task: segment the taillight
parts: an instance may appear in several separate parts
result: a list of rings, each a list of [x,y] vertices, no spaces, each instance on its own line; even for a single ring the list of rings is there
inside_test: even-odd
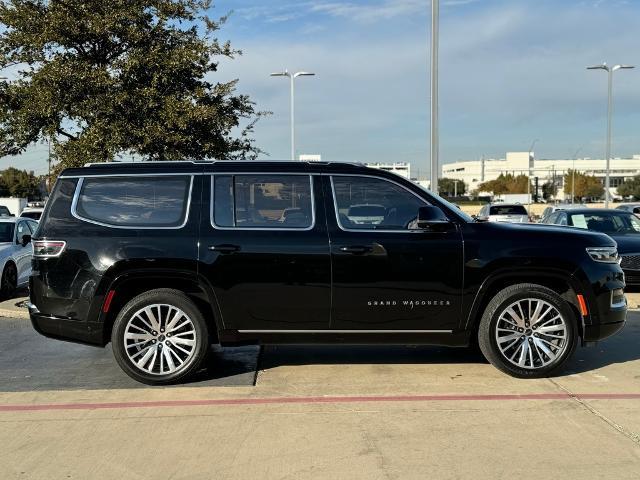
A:
[[[63,241],[33,240],[33,256],[36,258],[51,258],[60,256],[64,250],[67,242]]]

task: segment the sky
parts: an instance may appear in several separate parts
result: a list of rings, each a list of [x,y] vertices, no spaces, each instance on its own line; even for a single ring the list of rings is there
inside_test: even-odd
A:
[[[396,162],[411,162],[414,175],[427,176],[429,160],[429,64],[430,0],[217,0],[211,14],[216,17],[232,12],[218,36],[244,52],[234,60],[222,60],[219,71],[211,76],[212,82],[239,79],[238,92],[249,95],[260,110],[273,112],[258,122],[254,136],[257,146],[266,152],[265,159],[285,159],[290,157],[289,108],[289,86],[286,79],[269,77],[270,72],[307,70],[317,76],[300,78],[296,86],[297,153],[321,154],[324,160]],[[536,138],[535,155],[544,158],[603,157],[606,128],[606,72],[585,70],[586,66],[604,62],[640,65],[640,0],[441,0],[440,47],[440,163],[481,158],[503,158],[506,151],[527,151]],[[615,73],[614,140],[613,155],[625,157],[640,153],[640,68]],[[18,158],[0,159],[0,169],[9,165],[45,171],[47,146],[42,144]]]

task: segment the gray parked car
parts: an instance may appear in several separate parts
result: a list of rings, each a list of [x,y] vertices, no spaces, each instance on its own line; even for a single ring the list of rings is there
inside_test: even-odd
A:
[[[550,216],[557,211],[575,209],[579,209],[588,208],[584,205],[580,204],[575,204],[561,203],[550,206],[546,207],[541,216],[539,223],[547,223]]]
[[[4,300],[14,295],[17,288],[26,285],[31,274],[31,260],[32,252],[31,237],[39,224],[32,219],[16,217],[0,217],[0,267],[2,274],[0,281],[0,295]]]
[[[622,204],[616,207],[617,210],[622,210],[627,211],[633,213],[637,215],[640,215],[640,203],[628,203],[626,204]]]

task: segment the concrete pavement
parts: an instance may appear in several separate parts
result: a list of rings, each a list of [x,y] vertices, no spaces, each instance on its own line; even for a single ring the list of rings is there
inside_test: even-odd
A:
[[[205,378],[184,386],[152,388],[132,384],[115,366],[109,352],[52,341],[34,335],[26,320],[3,321],[8,327],[0,333],[0,479],[170,478],[175,479],[332,479],[577,478],[639,478],[640,470],[640,313],[632,313],[624,332],[594,347],[579,349],[566,372],[553,379],[526,381],[509,378],[467,351],[434,347],[266,347],[261,357],[256,383],[220,383],[218,378]],[[236,354],[235,361],[251,371],[251,352]]]

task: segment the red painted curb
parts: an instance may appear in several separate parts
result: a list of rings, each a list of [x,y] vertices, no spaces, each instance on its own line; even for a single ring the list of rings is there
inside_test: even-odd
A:
[[[476,395],[422,395],[390,396],[337,396],[315,397],[286,397],[252,398],[159,401],[86,403],[40,404],[12,404],[0,405],[0,412],[39,411],[72,410],[120,409],[135,408],[157,408],[203,406],[217,406],[282,404],[352,403],[391,402],[427,402],[450,401],[502,401],[525,400],[568,400],[572,399],[589,400],[605,399],[610,400],[640,400],[640,393],[591,393],[570,395],[563,393],[541,394],[498,394]]]

